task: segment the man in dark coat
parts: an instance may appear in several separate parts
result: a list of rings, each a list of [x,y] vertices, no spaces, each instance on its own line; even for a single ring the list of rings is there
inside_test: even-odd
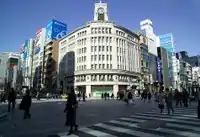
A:
[[[78,104],[78,103],[75,92],[74,93],[74,89],[72,89],[70,94],[68,95],[68,99],[66,104],[66,108],[65,111],[67,111],[67,122],[70,126],[70,128],[69,135],[73,133],[73,128],[75,128],[75,132],[77,130],[78,126],[76,123],[76,111]]]
[[[20,109],[23,109],[24,111],[24,119],[29,118],[31,117],[30,110],[31,105],[32,101],[30,94],[30,92],[28,89],[26,92],[26,95],[24,96],[20,105]]]
[[[12,111],[10,110],[11,108],[11,103],[12,105],[12,110],[13,112],[15,108],[16,94],[13,88],[9,88],[11,89],[8,89],[8,112]]]

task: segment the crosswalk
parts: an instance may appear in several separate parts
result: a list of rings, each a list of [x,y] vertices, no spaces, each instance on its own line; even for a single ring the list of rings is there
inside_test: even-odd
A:
[[[81,128],[72,135],[67,136],[68,133],[60,133],[56,136],[63,137],[200,137],[200,121],[198,118],[197,120],[196,108],[176,108],[174,114],[170,115],[167,114],[167,110],[164,110],[164,113],[162,114],[159,113],[159,110],[153,110],[149,112],[141,113],[134,113],[132,116],[128,117],[124,117],[106,122],[104,123],[100,123],[92,125],[93,126],[85,127]]]

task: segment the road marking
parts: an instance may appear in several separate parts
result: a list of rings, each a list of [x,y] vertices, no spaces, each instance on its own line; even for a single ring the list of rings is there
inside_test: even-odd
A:
[[[114,136],[110,134],[99,131],[88,128],[80,128],[82,129],[78,129],[81,131],[94,136],[97,137],[116,137],[118,136]]]

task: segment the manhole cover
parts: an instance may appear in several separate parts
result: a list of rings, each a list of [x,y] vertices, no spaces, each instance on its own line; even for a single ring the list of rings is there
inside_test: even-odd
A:
[[[148,120],[150,121],[146,121],[138,124],[138,127],[149,129],[155,129],[160,127],[164,125],[165,125],[166,122],[161,120]]]

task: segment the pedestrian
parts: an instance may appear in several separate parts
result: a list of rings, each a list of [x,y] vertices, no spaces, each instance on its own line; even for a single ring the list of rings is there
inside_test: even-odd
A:
[[[114,98],[114,94],[112,92],[111,97],[113,100]]]
[[[107,93],[105,91],[104,96],[105,101],[107,98]]]
[[[186,107],[187,109],[188,105],[189,93],[185,90],[187,89],[183,89],[183,101],[184,107]]]
[[[76,110],[78,106],[78,103],[75,92],[74,93],[74,88],[73,90],[72,88],[71,93],[69,93],[68,99],[66,105],[65,111],[67,112],[67,121],[70,126],[69,134],[70,136],[73,132],[73,128],[75,128],[75,131],[77,131],[78,125],[76,123]]]
[[[158,96],[158,106],[160,110],[161,115],[163,113],[165,100],[164,92],[161,90]]]
[[[152,96],[151,92],[148,92],[148,98],[149,104],[151,102],[151,98]]]
[[[171,90],[168,89],[170,88],[166,88],[166,100],[168,112],[169,115],[171,110],[172,112],[173,114],[174,112],[173,105],[173,101],[174,97]]]
[[[77,97],[78,95],[78,100],[81,101],[81,94],[79,90]]]
[[[10,112],[11,110],[11,106],[12,104],[12,112],[14,112],[15,106],[16,101],[15,103],[16,99],[16,94],[14,90],[14,88],[9,88],[8,91],[8,112]]]
[[[32,101],[30,94],[29,88],[28,90],[27,88],[26,93],[21,102],[19,108],[20,110],[24,110],[24,119],[30,118],[29,119],[31,118],[30,109]]]

